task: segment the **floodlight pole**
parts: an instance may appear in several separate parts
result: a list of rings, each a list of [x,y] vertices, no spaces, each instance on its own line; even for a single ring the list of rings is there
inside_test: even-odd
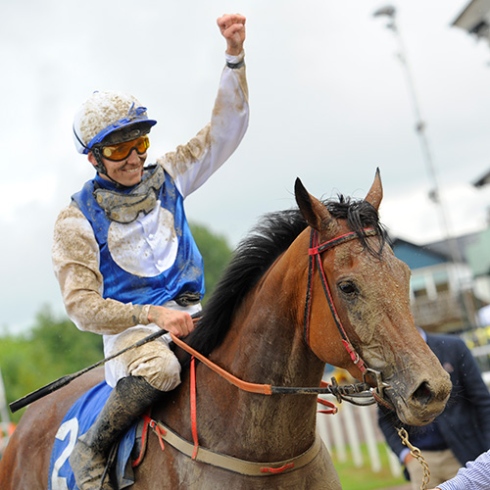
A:
[[[384,16],[388,17],[389,21],[386,27],[393,31],[398,42],[399,49],[398,58],[403,65],[415,117],[416,121],[415,129],[419,137],[425,162],[433,187],[432,192],[429,192],[429,198],[439,207],[442,230],[448,243],[452,262],[456,264],[463,262],[462,254],[459,246],[455,238],[451,235],[448,222],[447,213],[445,206],[443,197],[440,191],[440,186],[438,177],[434,163],[426,131],[426,126],[423,120],[413,78],[406,53],[405,45],[403,39],[396,23],[396,9],[390,5],[377,10],[372,16]],[[468,324],[475,328],[476,320],[469,313],[474,310],[472,303],[461,288],[463,300],[463,310],[464,316]]]

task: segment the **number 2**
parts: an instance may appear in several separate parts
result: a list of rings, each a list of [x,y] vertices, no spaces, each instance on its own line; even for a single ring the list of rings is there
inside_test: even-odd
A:
[[[63,423],[60,427],[55,437],[59,440],[64,441],[69,435],[69,440],[67,445],[54,463],[53,470],[51,477],[51,490],[69,490],[67,485],[66,478],[58,476],[60,469],[68,459],[74,447],[77,440],[79,426],[77,418],[72,418]]]

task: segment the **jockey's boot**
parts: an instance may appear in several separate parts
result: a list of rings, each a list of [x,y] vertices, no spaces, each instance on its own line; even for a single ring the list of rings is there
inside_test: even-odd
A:
[[[108,456],[111,448],[136,419],[144,413],[150,405],[161,397],[163,392],[152,387],[144,378],[130,376],[121,379],[111,393],[99,416],[89,430],[79,438],[69,459],[79,490],[117,490],[111,482],[109,472],[106,468]]]

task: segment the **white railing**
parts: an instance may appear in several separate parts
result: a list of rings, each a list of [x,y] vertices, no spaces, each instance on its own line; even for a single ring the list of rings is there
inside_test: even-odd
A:
[[[322,396],[322,398],[338,405],[338,413],[334,415],[318,414],[317,419],[318,432],[331,454],[340,462],[346,462],[348,458],[347,446],[349,447],[355,467],[361,467],[366,464],[361,449],[361,444],[365,443],[367,448],[370,467],[373,472],[378,472],[382,469],[380,452],[378,443],[385,441],[377,426],[377,410],[375,405],[361,407],[345,402],[338,404],[333,396]],[[391,472],[394,476],[398,476],[402,473],[401,466],[395,454],[385,445]],[[319,405],[319,411],[325,408]]]

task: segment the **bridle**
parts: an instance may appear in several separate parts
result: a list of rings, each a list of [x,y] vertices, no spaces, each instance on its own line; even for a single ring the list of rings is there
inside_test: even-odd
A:
[[[304,338],[310,348],[309,335],[314,273],[318,269],[324,293],[344,346],[353,362],[360,370],[363,376],[363,382],[345,386],[339,386],[333,377],[331,385],[323,382],[321,387],[288,387],[246,382],[222,368],[175,336],[171,334],[173,342],[191,355],[190,372],[190,406],[191,428],[193,443],[187,441],[171,431],[167,426],[148,417],[145,422],[157,435],[163,450],[163,441],[167,442],[192,459],[217,466],[238,473],[257,476],[282,473],[303,467],[310,463],[319,451],[317,439],[307,452],[290,460],[272,463],[257,463],[241,460],[211,451],[200,446],[197,427],[196,378],[196,359],[226,380],[243,391],[265,395],[281,394],[310,395],[333,394],[339,402],[345,400],[358,405],[367,405],[377,402],[387,406],[392,404],[384,398],[384,390],[390,386],[383,382],[381,373],[368,367],[350,341],[336,309],[320,255],[336,246],[361,236],[356,232],[349,232],[318,245],[318,231],[312,230],[308,252],[309,256],[308,281],[304,315]],[[318,398],[318,403],[328,406],[330,410],[324,413],[334,413],[338,410],[331,402]],[[377,386],[371,389],[366,379],[369,374],[374,376]],[[368,228],[363,230],[363,236],[372,236],[377,234],[376,230]]]
[[[342,339],[342,343],[351,357],[352,361],[360,370],[363,376],[363,381],[359,383],[341,386],[332,377],[332,384],[324,383],[319,387],[288,387],[246,382],[238,378],[214,363],[181,340],[171,334],[174,343],[232,384],[244,391],[266,395],[279,394],[288,394],[301,395],[314,394],[318,395],[331,394],[335,396],[338,402],[345,400],[358,405],[368,405],[378,402],[392,409],[392,404],[384,397],[384,390],[391,387],[382,380],[381,372],[368,367],[357,352],[350,341],[336,309],[321,258],[321,254],[339,245],[359,237],[358,232],[349,232],[318,245],[318,232],[312,229],[310,238],[308,280],[304,316],[304,334],[306,343],[309,347],[309,333],[314,271],[318,268],[323,289],[333,317]],[[372,389],[365,378],[370,374],[375,378],[376,386]],[[363,230],[364,236],[372,236],[377,234],[376,229],[367,228]]]
[[[386,404],[387,402],[384,394],[384,390],[390,387],[387,383],[383,382],[381,373],[368,367],[350,341],[339,315],[336,309],[331,290],[326,275],[321,257],[323,253],[337,246],[357,238],[359,238],[359,233],[353,231],[343,234],[319,244],[319,233],[313,228],[310,237],[310,244],[308,252],[309,256],[308,280],[304,316],[304,337],[305,341],[310,348],[310,323],[312,299],[313,287],[313,279],[316,267],[318,270],[323,290],[333,318],[340,335],[342,343],[349,355],[352,361],[358,368],[363,376],[363,381],[366,382],[366,378],[370,374],[375,377],[376,386],[372,393],[373,397],[379,402]],[[365,228],[362,232],[364,237],[373,236],[377,234],[376,230],[372,228]]]

